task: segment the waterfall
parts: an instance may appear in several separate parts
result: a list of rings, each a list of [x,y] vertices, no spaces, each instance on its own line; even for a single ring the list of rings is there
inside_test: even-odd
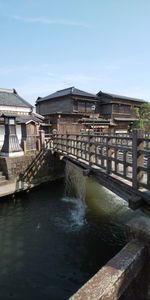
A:
[[[86,189],[86,178],[87,177],[83,176],[82,170],[78,167],[70,162],[67,161],[66,163],[65,172],[65,196],[72,196],[76,198],[85,203]]]
[[[82,170],[73,164],[69,162],[66,162],[65,173],[65,196],[62,201],[72,204],[71,205],[69,209],[69,215],[71,223],[70,226],[75,229],[76,229],[86,224],[85,213],[86,215],[86,206],[85,202],[86,192],[86,177],[82,175]]]
[[[99,218],[100,222],[106,225],[107,229],[110,223],[110,231],[114,224],[118,223],[119,227],[132,217],[133,211],[129,209],[126,202],[113,193],[97,183],[91,179],[83,175],[82,169],[67,160],[65,170],[65,195],[62,200],[67,206],[67,226],[72,230],[77,230],[81,227],[86,225],[89,221],[88,216],[88,212],[91,211],[93,215]]]

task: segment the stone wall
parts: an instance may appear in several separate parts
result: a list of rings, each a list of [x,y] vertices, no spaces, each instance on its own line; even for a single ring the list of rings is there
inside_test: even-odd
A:
[[[27,183],[31,185],[36,185],[47,181],[54,180],[58,178],[63,177],[64,171],[64,163],[57,158],[57,157],[52,154],[50,150],[42,149],[40,152],[36,153],[29,154],[21,157],[0,157],[0,170],[2,170],[7,179],[11,180],[20,181]]]

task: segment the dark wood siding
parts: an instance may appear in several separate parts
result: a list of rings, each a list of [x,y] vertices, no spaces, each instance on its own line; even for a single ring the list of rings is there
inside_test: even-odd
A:
[[[65,97],[63,98],[51,99],[49,100],[38,102],[37,107],[37,112],[41,114],[42,115],[47,115],[59,112],[62,113],[72,113],[73,111],[73,100],[69,97]]]
[[[112,104],[103,104],[100,106],[100,110],[101,114],[105,116],[106,115],[111,115],[112,113]]]
[[[76,112],[81,113],[79,112],[84,113],[82,112],[88,113],[92,113],[92,107],[94,103],[95,105],[96,101],[95,102],[91,101],[87,101],[89,100],[83,98],[82,100],[74,100],[73,103],[73,111]]]

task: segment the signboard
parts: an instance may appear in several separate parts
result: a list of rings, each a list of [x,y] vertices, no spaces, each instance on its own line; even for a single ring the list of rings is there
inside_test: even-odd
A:
[[[92,111],[95,111],[96,107],[96,105],[92,105],[91,108]]]

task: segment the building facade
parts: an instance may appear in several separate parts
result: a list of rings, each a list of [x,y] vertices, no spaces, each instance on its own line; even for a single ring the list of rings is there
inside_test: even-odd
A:
[[[140,108],[142,104],[147,103],[144,100],[130,97],[123,96],[107,93],[100,91],[97,95],[99,100],[98,107],[100,114],[103,118],[111,120],[116,126],[115,125],[115,130],[126,131],[132,126],[133,122],[137,120],[137,117],[135,111],[136,108]]]
[[[51,123],[52,129],[56,129],[60,133],[77,133],[83,131],[87,131],[92,130],[99,132],[104,132],[108,131],[115,132],[127,132],[132,127],[133,122],[137,120],[135,109],[139,107],[146,102],[141,99],[105,93],[101,91],[96,94],[92,94],[79,90],[74,87],[72,87],[65,89],[61,90],[42,98],[39,97],[36,102],[36,109],[37,113],[41,114],[46,118],[47,123]]]
[[[24,140],[28,141],[27,142],[27,145],[33,148],[35,147],[35,137],[37,133],[39,126],[43,123],[44,117],[39,115],[35,113],[33,113],[33,106],[21,97],[18,94],[15,89],[0,89],[0,148],[1,150],[4,140],[5,132],[4,119],[5,117],[9,117],[13,116],[15,118],[16,126],[16,133],[20,144],[21,146]]]
[[[56,92],[46,97],[40,98],[39,96],[36,102],[36,112],[44,116],[47,122],[52,124],[52,129],[56,129],[59,133],[78,133],[82,131],[94,130],[97,131],[104,130],[114,126],[110,120],[101,118],[98,108],[99,100],[97,95],[88,93],[84,91],[77,89],[74,87],[69,87],[71,88],[64,89]]]

